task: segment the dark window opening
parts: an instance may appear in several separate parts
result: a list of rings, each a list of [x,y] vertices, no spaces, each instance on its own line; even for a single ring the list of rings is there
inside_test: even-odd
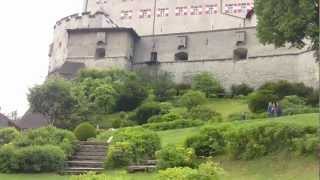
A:
[[[106,44],[102,41],[98,41],[97,44],[97,46],[104,46]]]
[[[247,59],[247,55],[248,51],[246,48],[237,48],[239,49],[235,49],[234,52],[234,60],[243,60]]]
[[[157,52],[151,52],[150,61],[153,62],[157,62],[158,60],[158,56]]]
[[[106,54],[105,49],[106,48],[98,48],[97,47],[95,56],[97,59],[104,58]]]
[[[180,53],[176,53],[175,56],[175,60],[178,61],[187,61],[188,59],[188,53],[184,52],[178,52]]]

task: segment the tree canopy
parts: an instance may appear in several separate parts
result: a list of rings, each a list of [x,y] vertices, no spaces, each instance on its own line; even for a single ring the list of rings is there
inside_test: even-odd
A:
[[[319,48],[319,0],[255,0],[255,11],[258,19],[257,32],[258,37],[263,44],[273,44],[277,47],[280,47],[290,43],[293,47],[302,48],[310,42],[311,42],[311,48],[315,50]]]

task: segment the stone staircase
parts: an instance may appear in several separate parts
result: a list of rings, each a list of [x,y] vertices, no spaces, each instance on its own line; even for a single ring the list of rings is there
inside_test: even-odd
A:
[[[79,142],[78,144],[78,148],[76,152],[71,158],[70,160],[66,162],[66,167],[62,173],[65,174],[80,174],[88,172],[88,171],[101,172],[104,170],[104,163],[107,147],[107,143],[99,142]]]

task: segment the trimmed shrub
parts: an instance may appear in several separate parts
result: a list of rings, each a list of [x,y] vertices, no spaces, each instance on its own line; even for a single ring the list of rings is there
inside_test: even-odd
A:
[[[291,150],[294,146],[293,141],[298,138],[303,138],[308,134],[312,134],[316,135],[318,127],[310,125],[306,125],[288,122],[258,121],[252,121],[254,122],[242,123],[230,123],[217,126],[209,126],[202,129],[199,134],[189,138],[186,142],[186,146],[195,149],[197,155],[206,156],[210,156],[223,153],[227,153],[231,157],[235,159],[251,159],[259,157],[282,150]]]
[[[320,104],[319,103],[320,92],[318,88],[317,90],[315,90],[310,94],[306,97],[306,101],[307,105],[312,105],[310,106],[316,107]]]
[[[133,163],[134,157],[134,151],[132,148],[133,146],[128,142],[117,142],[110,146],[110,147],[107,152],[107,159],[105,164],[108,169],[108,167],[117,168],[127,166],[132,163]]]
[[[94,126],[89,123],[82,123],[76,127],[74,131],[74,133],[78,140],[82,141],[86,141],[87,139],[96,137],[96,130]]]
[[[188,167],[174,167],[176,168],[171,168],[164,170],[159,171],[159,173],[157,177],[157,180],[195,180],[195,178],[198,174],[198,173],[196,169],[192,169]]]
[[[194,150],[190,148],[185,148],[181,146],[169,145],[166,146],[156,153],[157,160],[158,160],[157,164],[158,168],[163,169],[165,169],[175,167],[194,167],[195,165],[196,158]]]
[[[280,97],[275,96],[272,91],[263,90],[252,93],[249,97],[249,103],[248,101],[249,109],[254,113],[258,113],[265,112],[267,109],[269,101],[270,102],[274,102],[280,99],[278,98]]]
[[[158,135],[154,132],[140,127],[130,127],[132,128],[127,128],[121,129],[115,132],[113,140],[110,146],[111,149],[115,149],[116,150],[119,145],[119,143],[125,143],[125,145],[129,145],[132,150],[133,154],[134,155],[129,157],[131,158],[127,160],[128,157],[123,157],[121,156],[126,156],[126,154],[117,153],[109,154],[108,152],[108,156],[106,162],[107,166],[111,160],[111,165],[113,160],[118,159],[122,160],[126,158],[126,162],[131,162],[137,164],[145,160],[147,160],[151,159],[155,157],[155,152],[160,149],[160,139]],[[115,156],[117,157],[112,157]]]
[[[168,122],[152,123],[145,124],[141,127],[145,127],[144,128],[156,131],[160,131],[174,129],[180,129],[184,128],[195,127],[200,126],[204,124],[203,121],[199,120],[186,120],[180,119],[182,120],[177,120]]]
[[[164,122],[168,122],[182,119],[182,115],[178,113],[174,112],[170,112],[170,113],[162,115],[159,115],[153,116],[150,118],[148,120],[149,123],[155,123]]]
[[[213,75],[207,72],[203,72],[194,76],[192,79],[192,89],[200,91],[204,93],[205,93],[206,97],[215,97],[222,93],[224,93],[224,90],[219,82],[215,79]]]
[[[0,129],[0,147],[5,144],[9,143],[20,135],[20,133],[14,128],[3,128],[5,129]]]
[[[15,139],[14,138],[13,144],[18,148],[30,146],[35,146],[40,145],[38,146],[51,145],[57,146],[59,147],[65,152],[66,156],[71,156],[74,151],[76,144],[76,138],[74,134],[72,132],[65,130],[54,128],[56,127],[48,126],[50,127],[45,127],[37,129],[32,130],[27,132],[21,136]]]
[[[191,109],[193,107],[197,107],[195,106],[201,105],[207,102],[207,100],[205,96],[206,95],[199,91],[188,91],[187,93],[183,95],[180,99],[180,104],[183,106],[188,107],[186,108]]]
[[[220,180],[221,176],[224,174],[224,170],[217,164],[212,162],[207,162],[202,164],[197,168],[199,169],[192,169],[188,167],[180,167],[170,168],[165,170],[159,171],[158,180]]]
[[[194,149],[197,156],[206,156],[206,157],[218,155],[224,153],[225,148],[226,144],[224,134],[230,127],[229,123],[228,125],[212,126],[207,126],[201,129],[199,134],[190,137],[186,140],[185,145],[187,147],[192,148]]]
[[[65,155],[63,151],[59,147],[50,145],[43,146],[31,146],[17,149],[12,146],[5,146],[0,149],[0,172],[24,172],[28,173],[33,172],[49,172],[61,170],[64,166]]]
[[[232,95],[235,96],[239,96],[241,95],[246,96],[254,91],[254,89],[250,87],[246,84],[242,83],[243,84],[236,85],[232,85],[231,90]]]
[[[304,137],[298,138],[293,139],[293,141],[292,150],[296,152],[301,155],[306,154],[312,154],[316,155],[317,149],[318,151],[318,146],[320,142],[319,138],[317,134],[306,134]]]
[[[204,121],[216,122],[220,122],[222,121],[222,117],[220,113],[218,113],[211,108],[207,106],[198,106],[194,107],[184,115],[188,118],[194,119],[198,119]]]
[[[161,114],[162,110],[160,105],[159,104],[159,103],[154,102],[150,102],[145,104],[144,104],[137,108],[139,109],[136,110],[136,114],[134,118],[134,119],[139,125],[147,123],[148,119],[153,116]]]
[[[105,174],[97,174],[94,172],[88,172],[88,173],[80,175],[75,176],[71,176],[70,179],[71,180],[107,180],[108,178],[109,177]],[[114,180],[118,180],[118,178],[111,178]]]
[[[240,112],[238,113],[234,113],[229,115],[228,117],[228,121],[238,121],[245,120],[262,119],[267,118],[269,117],[267,113],[266,112],[257,114],[252,113],[248,112]]]

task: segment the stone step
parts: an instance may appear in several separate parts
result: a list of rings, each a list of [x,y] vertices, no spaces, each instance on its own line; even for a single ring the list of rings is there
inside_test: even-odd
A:
[[[107,149],[80,149],[76,151],[79,152],[104,152],[105,154],[106,150]]]
[[[84,141],[80,141],[79,140],[78,145],[102,145],[107,146],[108,144],[109,143],[103,142],[96,142]]]
[[[93,172],[102,173],[104,170],[104,168],[97,168],[81,167],[69,167],[67,168],[63,171],[59,173],[64,174],[84,174],[88,172]]]
[[[73,155],[78,156],[105,156],[106,155],[106,151],[99,151],[95,152],[91,151],[84,151],[80,152],[81,151],[77,152]]]
[[[106,149],[108,147],[105,145],[80,145],[79,144],[78,149],[93,149],[97,148],[104,149],[102,148]]]
[[[103,156],[85,156],[81,155],[83,156],[72,156],[72,158],[70,159],[75,160],[99,160],[104,161],[106,157],[105,155]]]
[[[134,165],[132,166],[128,166],[128,170],[127,168],[128,173],[143,172],[149,172],[154,171],[156,170],[156,166],[152,165]]]
[[[68,167],[82,167],[97,168],[103,168],[104,162],[102,161],[91,161],[83,160],[81,161],[69,161],[65,162],[68,164]]]

